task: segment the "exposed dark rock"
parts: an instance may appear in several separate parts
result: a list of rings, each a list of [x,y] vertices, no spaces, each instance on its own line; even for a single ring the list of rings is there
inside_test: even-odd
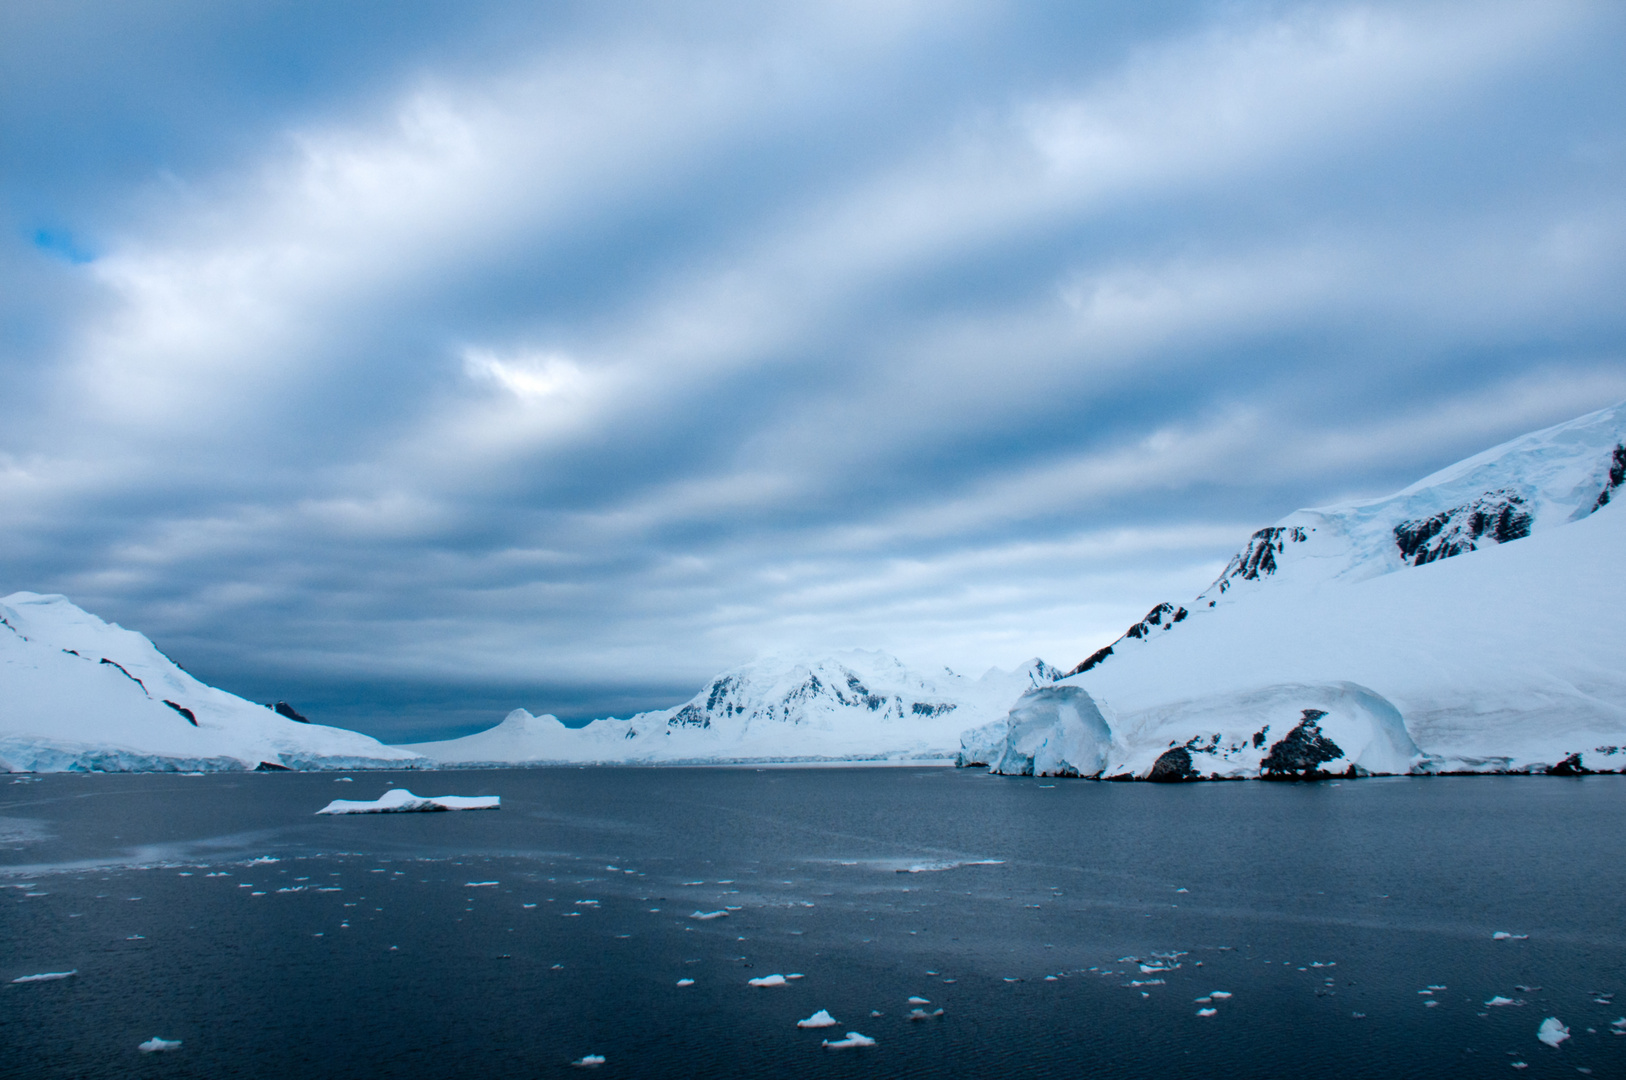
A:
[[[1266,736],[1269,730],[1268,724],[1252,736],[1252,745],[1256,748],[1260,748],[1264,747],[1266,740]]]
[[[1243,551],[1234,557],[1217,583],[1221,593],[1226,592],[1234,580],[1256,580],[1274,574],[1278,568],[1277,556],[1283,552],[1287,543],[1305,542],[1308,538],[1306,529],[1299,526],[1273,526],[1256,531]]]
[[[1200,776],[1193,767],[1190,750],[1182,746],[1167,750],[1157,759],[1147,777],[1147,781],[1164,783],[1183,782],[1198,780]]]
[[[171,708],[181,715],[194,727],[198,726],[194,713],[190,709],[168,699],[164,699],[163,703]]]
[[[309,724],[311,722],[285,701],[276,701],[272,707],[277,714],[293,721]]]
[[[115,661],[104,657],[100,659],[100,664],[112,666],[127,677],[141,686],[145,694],[146,690],[143,682],[131,674],[119,664]]]
[[[1577,776],[1590,774],[1592,770],[1586,769],[1582,763],[1581,754],[1577,752],[1570,755],[1558,763],[1550,767],[1546,770],[1549,775],[1566,776]]]
[[[1612,453],[1606,483],[1599,495],[1593,509],[1595,511],[1608,503],[1614,491],[1626,483],[1626,444],[1617,444]]]
[[[261,761],[255,768],[255,772],[294,771],[282,764],[265,761]],[[436,809],[445,809],[440,807],[436,807]]]
[[[1096,651],[1070,671],[1068,675],[1074,675],[1089,671],[1113,654],[1113,646],[1109,645]]]
[[[1522,496],[1505,490],[1487,493],[1471,503],[1422,519],[1404,521],[1394,527],[1394,535],[1403,560],[1417,566],[1477,549],[1482,542],[1503,543],[1528,536],[1533,521]]]
[[[61,651],[66,654],[72,655],[77,657],[81,655],[76,650],[63,648]]]
[[[955,710],[958,706],[953,703],[927,703],[917,702],[912,704],[911,710],[914,715],[923,716],[933,716],[942,715]]]
[[[1319,767],[1324,763],[1342,757],[1344,751],[1322,733],[1317,721],[1327,713],[1317,709],[1304,709],[1300,722],[1287,736],[1273,745],[1261,764],[1262,775],[1268,779],[1319,779],[1330,775]]]

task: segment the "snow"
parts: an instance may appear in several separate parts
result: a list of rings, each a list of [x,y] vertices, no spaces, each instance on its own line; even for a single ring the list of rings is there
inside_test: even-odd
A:
[[[649,763],[870,761],[903,763],[954,758],[962,729],[1002,718],[1021,692],[1050,683],[1061,673],[1036,659],[1015,672],[992,670],[977,680],[947,672],[920,673],[885,653],[855,650],[824,657],[767,657],[722,673],[685,704],[624,719],[599,719],[579,728],[568,728],[551,715],[535,716],[520,708],[513,711],[496,727],[460,739],[401,747],[444,764]]]
[[[0,756],[13,771],[199,772],[256,769],[262,762],[293,769],[419,768],[428,761],[353,731],[290,720],[265,707],[199,682],[158,651],[144,635],[103,621],[60,596],[18,592],[0,599]]]
[[[1570,1038],[1570,1030],[1555,1017],[1548,1017],[1542,1021],[1538,1029],[1537,1038],[1543,1043],[1551,1047],[1556,1048],[1564,1041]]]
[[[322,815],[415,812],[431,812],[465,810],[492,810],[500,808],[500,796],[461,797],[455,796],[421,797],[403,788],[392,788],[374,801],[334,800],[316,813]],[[472,885],[497,883],[469,883]]]
[[[797,1028],[811,1029],[831,1027],[836,1026],[838,1023],[827,1010],[821,1009],[807,1018],[796,1022]]]
[[[781,974],[771,974],[766,976],[748,979],[748,985],[755,987],[778,987],[787,986],[788,982],[785,976]]]
[[[140,1044],[138,1048],[141,1052],[148,1053],[167,1051],[178,1049],[182,1044],[182,1040],[166,1040],[155,1036]]]
[[[1617,661],[1626,645],[1626,575],[1619,574],[1619,553],[1626,548],[1626,500],[1610,471],[1626,464],[1626,403],[1504,444],[1439,472],[1388,498],[1297,512],[1256,535],[1209,590],[1186,605],[1161,604],[1117,642],[1060,682],[1025,696],[1004,720],[964,731],[959,760],[1021,773],[1025,749],[1078,738],[1079,728],[1059,710],[1048,727],[1036,717],[1062,692],[1075,689],[1079,717],[1098,711],[1106,732],[1106,758],[1097,769],[1091,743],[1073,769],[1078,775],[1165,780],[1459,772],[1626,771],[1626,669]],[[1102,731],[1085,722],[1097,743]]]
[[[10,982],[17,984],[62,980],[77,975],[77,969],[61,972],[49,972],[15,978]]]
[[[1004,719],[966,733],[957,764],[987,764],[991,772],[1009,775],[1066,776],[1098,776],[1107,763],[1111,747],[1112,732],[1088,693],[1075,685],[1037,687],[1024,694]]]
[[[827,1049],[839,1049],[868,1047],[876,1045],[876,1041],[855,1031],[848,1031],[844,1039],[835,1041],[823,1039],[822,1044]]]

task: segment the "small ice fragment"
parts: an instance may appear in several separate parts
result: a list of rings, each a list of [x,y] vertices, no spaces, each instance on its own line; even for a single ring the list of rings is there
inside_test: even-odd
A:
[[[534,903],[523,903],[521,908],[528,909],[532,909],[538,906]]]
[[[1432,995],[1434,991],[1431,989],[1423,989],[1416,992],[1421,995]]]
[[[182,1045],[182,1040],[165,1040],[156,1036],[141,1044],[137,1047],[141,1052],[148,1053],[174,1050]]]
[[[876,1041],[855,1031],[848,1031],[844,1039],[835,1041],[823,1040],[822,1045],[828,1049],[839,1049],[868,1047],[876,1045]]]
[[[940,1017],[944,1014],[944,1010],[939,1008],[931,1012],[918,1008],[914,1008],[906,1018],[913,1022],[926,1020]]]
[[[497,881],[484,881],[472,882],[465,882],[465,887],[473,888],[484,887],[492,887],[497,886],[501,883]]]
[[[1514,1006],[1521,1004],[1523,1002],[1497,995],[1484,1002],[1484,1005],[1489,1007]]]
[[[50,972],[24,976],[10,980],[15,984],[62,980],[77,974],[77,968],[69,971],[59,972]]]
[[[393,788],[376,800],[367,801],[334,800],[316,814],[336,815],[374,813],[425,812],[467,810],[500,810],[500,796],[461,797],[455,796],[420,797],[403,788]]]
[[[806,1029],[832,1027],[838,1023],[826,1009],[820,1009],[809,1017],[796,1022],[796,1027]]]
[[[1528,934],[1515,934],[1505,931],[1497,931],[1492,934],[1493,940],[1528,940]]]
[[[1214,991],[1209,994],[1210,997],[1216,1000],[1223,1000],[1231,998],[1233,996],[1232,992],[1218,991]]]
[[[1441,1003],[1437,1000],[1430,999],[1424,1003],[1425,1007],[1436,1007]]]
[[[1562,1042],[1570,1038],[1570,1030],[1555,1017],[1548,1017],[1542,1021],[1538,1029],[1537,1038],[1543,1043],[1551,1047],[1557,1048]]]
[[[882,1011],[878,1010],[871,1010],[869,1016],[872,1018],[877,1018],[881,1017],[885,1015]]]
[[[1217,1010],[1208,1006],[1197,1011],[1196,1015],[1200,1017],[1216,1016]]]
[[[589,1054],[571,1063],[573,1066],[581,1068],[595,1068],[605,1063],[605,1057],[601,1055]]]
[[[702,912],[698,910],[691,914],[690,918],[701,921],[713,920],[719,918],[728,917],[729,913],[725,910],[720,910],[709,912]]]
[[[907,1004],[914,1005],[921,1005],[930,1004],[929,999],[917,996],[912,996],[907,999]]]
[[[1176,890],[1177,893],[1187,893],[1190,891],[1183,887]]]
[[[1058,977],[1054,975],[1047,975],[1044,977],[1044,981],[1059,981]]]
[[[1528,1068],[1528,1063],[1521,1061],[1515,1061],[1510,1063],[1511,1067],[1517,1069],[1522,1070]]]
[[[798,980],[806,977],[803,973],[787,973],[784,977],[788,980]]]
[[[136,935],[128,935],[125,940],[144,940],[144,935],[134,934]]]
[[[763,977],[749,979],[747,984],[756,987],[777,987],[787,985],[787,981],[784,975],[780,974],[771,974]]]
[[[685,987],[694,985],[695,981],[691,978],[683,978],[678,980],[676,984],[679,987]]]
[[[1194,1003],[1202,1004],[1206,1005],[1212,1003],[1212,995],[1208,996],[1200,997],[1194,999]]]
[[[1442,991],[1448,988],[1444,985],[1434,984],[1430,984],[1428,989],[1432,991]]]

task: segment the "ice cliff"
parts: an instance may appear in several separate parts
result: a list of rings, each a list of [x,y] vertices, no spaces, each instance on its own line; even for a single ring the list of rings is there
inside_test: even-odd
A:
[[[1160,604],[1110,646],[1087,658],[1047,694],[1073,689],[1086,694],[1110,732],[1110,747],[1098,772],[1057,764],[1050,773],[1164,780],[1409,772],[1626,771],[1626,575],[1620,572],[1626,548],[1626,404],[1510,441],[1425,478],[1391,497],[1296,512],[1254,535],[1207,591],[1186,604]],[[1008,772],[1047,772],[1039,757],[1011,751],[1044,744],[1050,731],[1031,719],[1045,697],[1033,693],[995,727],[964,732],[959,760]]]
[[[1002,718],[1023,691],[1052,683],[1061,673],[1037,660],[1014,672],[991,671],[976,680],[944,670],[931,674],[914,671],[893,657],[880,652],[852,651],[822,658],[768,657],[722,673],[684,704],[623,719],[600,719],[579,728],[569,728],[553,717],[515,710],[496,727],[460,739],[402,747],[443,764],[545,763],[549,762],[640,763],[884,760],[902,761],[953,758],[962,728]]]
[[[164,655],[143,635],[100,620],[61,596],[19,592],[0,599],[0,767],[23,771],[191,771],[397,767],[428,764],[417,755],[386,745],[357,732],[289,719],[284,714],[199,682]]]

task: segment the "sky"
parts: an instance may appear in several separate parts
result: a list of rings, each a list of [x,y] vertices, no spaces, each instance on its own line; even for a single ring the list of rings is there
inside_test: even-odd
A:
[[[148,637],[205,682],[399,742],[489,727],[515,706],[577,720],[677,704],[718,671],[761,655],[880,648],[925,669],[1076,663],[1159,602],[1198,594],[1253,531],[1300,507],[1383,494],[1497,442],[1626,398],[1626,6],[1615,3],[977,2],[654,2],[68,0],[0,7],[0,591],[54,592]]]

